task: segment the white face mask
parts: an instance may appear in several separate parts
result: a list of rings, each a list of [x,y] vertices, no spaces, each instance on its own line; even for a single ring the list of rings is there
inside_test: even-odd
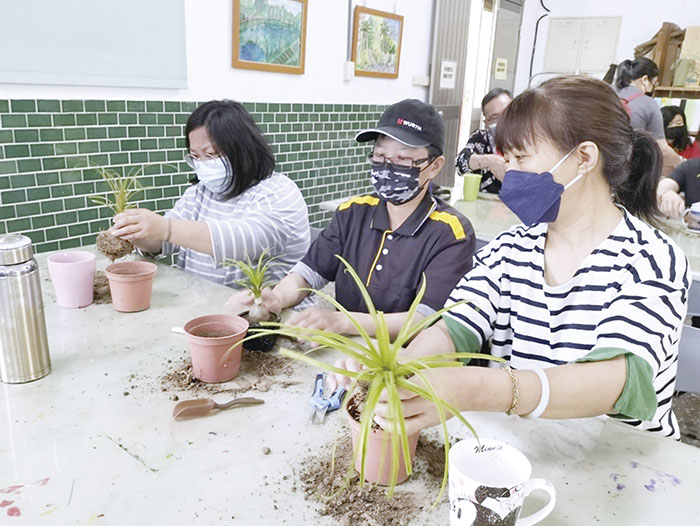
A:
[[[210,191],[217,194],[223,193],[227,187],[227,167],[223,157],[219,157],[208,161],[206,163],[202,162],[196,167],[195,172],[200,182]]]

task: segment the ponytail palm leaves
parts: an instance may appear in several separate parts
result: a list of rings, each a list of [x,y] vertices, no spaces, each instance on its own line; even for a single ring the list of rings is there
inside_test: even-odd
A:
[[[360,434],[354,455],[361,458],[360,482],[364,485],[365,465],[368,438],[372,428],[375,409],[383,393],[388,405],[390,426],[386,429],[389,433],[391,443],[388,456],[392,466],[389,495],[393,494],[398,475],[400,457],[403,457],[407,472],[411,473],[411,463],[408,440],[399,390],[407,390],[435,404],[439,413],[445,446],[445,468],[442,485],[438,500],[442,497],[447,481],[447,465],[449,450],[449,440],[446,422],[450,416],[455,416],[476,436],[475,431],[455,407],[439,396],[424,374],[426,370],[443,367],[459,367],[463,365],[457,360],[483,358],[501,360],[487,355],[461,352],[414,358],[402,358],[399,351],[417,334],[437,321],[448,308],[443,308],[432,315],[414,322],[417,308],[425,294],[426,282],[425,277],[417,294],[409,309],[404,323],[395,339],[391,340],[384,313],[376,309],[366,288],[355,270],[342,257],[338,256],[355,282],[362,295],[374,323],[376,337],[372,338],[352,314],[333,298],[319,291],[314,291],[325,298],[347,317],[360,335],[359,339],[327,331],[280,324],[264,324],[267,328],[255,331],[257,335],[276,334],[307,340],[318,346],[304,354],[287,349],[281,349],[280,353],[322,369],[347,376],[353,379],[350,395],[345,397],[344,408],[352,397],[352,393],[359,382],[368,386],[360,419]],[[360,363],[363,367],[360,372],[350,371],[313,358],[309,354],[323,348],[335,349]],[[414,383],[411,378],[419,381]]]
[[[247,254],[244,260],[228,260],[223,263],[227,266],[234,266],[242,272],[245,278],[235,282],[235,285],[240,286],[248,290],[253,294],[254,302],[249,311],[248,315],[248,319],[252,326],[261,322],[266,322],[270,320],[270,313],[263,303],[262,298],[262,292],[264,288],[276,285],[276,281],[267,280],[268,269],[279,264],[274,261],[281,256],[269,257],[267,249],[264,249],[261,253],[255,265]]]

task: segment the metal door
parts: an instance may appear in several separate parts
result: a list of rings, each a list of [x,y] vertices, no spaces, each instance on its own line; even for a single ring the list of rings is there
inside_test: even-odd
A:
[[[496,15],[496,23],[493,46],[489,89],[499,87],[512,92],[514,88],[515,74],[518,53],[522,12],[523,7],[522,0],[500,0]]]
[[[445,155],[446,161],[445,166],[435,181],[442,186],[452,187],[454,183],[454,163],[457,151],[457,145],[465,69],[470,0],[435,0],[435,13],[434,18],[429,101],[441,113],[446,125]]]

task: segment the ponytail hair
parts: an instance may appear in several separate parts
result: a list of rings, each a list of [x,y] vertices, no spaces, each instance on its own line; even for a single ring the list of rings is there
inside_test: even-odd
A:
[[[616,86],[618,90],[622,89],[630,85],[632,81],[647,76],[650,80],[659,76],[659,70],[656,64],[651,60],[645,57],[641,57],[632,61],[624,59],[617,67],[617,75]]]
[[[634,134],[628,179],[616,188],[611,188],[614,194],[614,200],[626,208],[629,212],[655,227],[659,227],[661,214],[658,205],[656,193],[662,170],[662,153],[656,140],[643,130],[637,129]]]

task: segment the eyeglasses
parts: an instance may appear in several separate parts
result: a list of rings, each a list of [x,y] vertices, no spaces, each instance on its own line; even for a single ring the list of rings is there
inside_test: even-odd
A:
[[[185,154],[185,162],[192,168],[196,170],[201,164],[208,168],[215,168],[220,157],[220,156],[213,154],[205,154],[202,158],[196,157],[190,154]]]
[[[377,153],[371,152],[366,156],[371,164],[377,167],[386,163],[399,168],[407,168],[418,167],[425,162],[433,160],[430,156],[422,159],[412,159],[399,156],[393,158],[389,158]]]

